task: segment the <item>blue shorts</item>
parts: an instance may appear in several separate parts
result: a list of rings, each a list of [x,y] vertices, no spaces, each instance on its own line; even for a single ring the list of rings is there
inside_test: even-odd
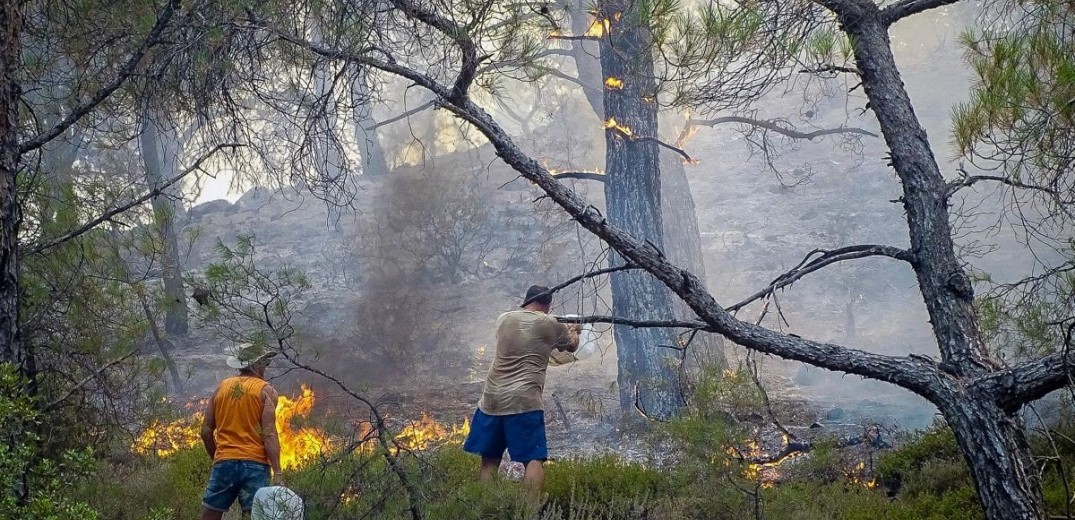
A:
[[[472,419],[470,432],[463,446],[464,451],[488,458],[501,458],[506,448],[512,460],[523,464],[535,460],[543,461],[547,459],[547,446],[544,417],[544,412],[540,410],[516,414],[497,416],[486,414],[480,410],[476,410]]]
[[[251,512],[255,493],[258,489],[269,486],[270,478],[270,466],[258,462],[243,460],[224,460],[214,464],[203,499],[203,506],[214,511],[223,512],[227,511],[238,497],[242,511]]]

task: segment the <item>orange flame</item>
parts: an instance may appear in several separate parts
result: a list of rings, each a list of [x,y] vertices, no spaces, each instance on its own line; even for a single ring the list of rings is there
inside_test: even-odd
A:
[[[596,18],[591,24],[584,34],[589,37],[600,38],[610,31],[610,21],[607,19]]]
[[[630,127],[620,124],[616,121],[614,117],[610,116],[604,123],[604,129],[613,129],[628,137],[632,137],[633,133]]]
[[[300,466],[304,462],[332,447],[327,435],[311,427],[301,427],[295,428],[292,422],[295,417],[306,418],[312,409],[315,398],[314,392],[303,384],[301,394],[293,399],[281,395],[276,408],[276,422],[281,448],[281,466],[286,469]],[[132,446],[134,452],[141,455],[153,454],[162,458],[167,458],[182,450],[192,448],[200,443],[200,429],[204,419],[203,412],[196,412],[192,416],[170,422],[154,421],[135,440]]]
[[[619,90],[624,88],[624,83],[621,79],[614,77],[608,77],[605,81],[606,88],[613,90]]]
[[[431,418],[427,413],[423,412],[420,420],[407,425],[394,439],[395,443],[403,449],[414,451],[426,450],[437,445],[456,440],[461,440],[469,434],[470,428],[469,420],[465,420],[461,425],[453,425],[448,427]]]
[[[331,443],[325,434],[313,428],[302,426],[294,428],[291,421],[296,417],[306,418],[311,411],[315,400],[315,393],[307,385],[301,385],[301,394],[293,400],[286,396],[280,396],[276,409],[276,425],[279,435],[281,452],[280,459],[281,465],[284,469],[301,466],[305,462],[321,454],[331,447]]]
[[[878,485],[876,478],[872,478],[866,479],[865,462],[859,462],[847,475],[848,481],[852,484],[861,485],[867,489],[875,489]]]
[[[779,467],[786,462],[802,455],[802,453],[792,452],[775,461],[763,463],[754,463],[748,462],[743,468],[741,474],[745,479],[758,483],[764,489],[772,488],[781,478]],[[764,457],[764,453],[756,440],[751,439],[746,442],[744,448],[728,447],[725,451],[732,457],[743,461],[756,460]],[[785,433],[782,437],[785,449],[790,439]]]
[[[168,423],[157,420],[153,421],[135,440],[131,450],[140,455],[152,454],[162,458],[169,457],[180,451],[197,445],[200,441],[200,427],[203,421],[204,415],[199,412],[188,418],[184,418]]]

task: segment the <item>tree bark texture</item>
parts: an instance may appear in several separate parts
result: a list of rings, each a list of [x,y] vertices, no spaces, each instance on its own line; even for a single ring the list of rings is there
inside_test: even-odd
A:
[[[165,330],[169,335],[184,336],[188,333],[188,311],[179,252],[177,217],[177,207],[170,189],[163,194],[153,197],[151,201],[156,220],[160,226],[162,242],[161,255],[161,265],[164,290],[165,312]],[[166,182],[178,175],[178,145],[174,132],[161,127],[161,120],[147,108],[140,139],[140,143],[148,188],[156,191]]]
[[[963,393],[949,403],[938,403],[939,408],[953,431],[970,470],[987,517],[992,520],[1009,519],[1040,519],[1046,516],[1042,497],[1038,469],[1032,459],[1025,433],[1025,426],[1019,415],[1003,411],[988,395],[974,400],[975,394]]]
[[[18,2],[0,2],[0,363],[20,363],[21,347],[19,324],[19,279],[18,230],[21,217],[16,182],[20,162],[19,141],[19,105],[21,93],[19,74],[21,63],[20,31],[22,22]]]
[[[661,207],[661,183],[658,146],[653,140],[638,140],[635,136],[657,136],[657,106],[649,101],[656,93],[652,53],[652,38],[648,24],[641,22],[640,3],[633,0],[607,0],[600,4],[598,18],[611,29],[601,40],[601,68],[603,75],[623,80],[623,88],[606,88],[604,94],[604,112],[606,116],[606,169],[608,178],[604,185],[607,212],[609,220],[639,239],[647,241],[659,249],[664,247]],[[636,407],[648,416],[664,419],[675,415],[685,402],[680,370],[683,350],[674,331],[656,328],[637,328],[616,324],[613,329],[617,350],[621,407]],[[643,320],[672,319],[674,315],[670,294],[657,280],[647,273],[638,271],[612,273],[611,284],[614,315]],[[624,261],[618,254],[609,256],[611,265],[620,265]]]
[[[956,255],[947,207],[947,189],[923,127],[915,114],[891,50],[887,23],[875,3],[864,0],[831,3],[844,29],[855,43],[855,60],[862,77],[864,89],[890,151],[893,166],[903,186],[903,200],[914,259],[912,263],[941,354],[943,370],[958,378],[983,376],[996,369],[986,356],[980,336],[971,283]],[[954,432],[970,469],[987,516],[992,520],[1042,518],[1045,514],[1044,502],[1022,424],[1017,415],[999,407],[996,395],[980,396],[962,390],[956,400],[936,402]]]
[[[855,60],[861,74],[865,91],[891,153],[892,165],[903,186],[903,203],[907,217],[912,252],[917,259],[912,264],[943,357],[958,374],[979,375],[990,370],[978,331],[972,284],[956,255],[947,208],[947,187],[934,156],[925,131],[915,114],[892,54],[887,28],[883,23],[878,8],[871,2],[851,1],[837,14],[846,31],[855,42]]]

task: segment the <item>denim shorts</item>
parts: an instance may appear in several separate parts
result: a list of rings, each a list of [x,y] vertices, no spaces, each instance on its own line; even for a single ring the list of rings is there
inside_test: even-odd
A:
[[[203,499],[203,506],[214,511],[224,512],[228,510],[234,502],[238,498],[242,511],[251,512],[255,493],[258,489],[269,486],[270,478],[270,466],[258,462],[243,460],[224,460],[214,464]]]
[[[480,410],[476,410],[471,425],[471,430],[463,446],[463,450],[489,458],[501,458],[506,448],[512,460],[523,464],[535,460],[543,461],[547,459],[547,446],[544,416],[544,412],[540,410],[515,414],[499,416],[488,415]]]

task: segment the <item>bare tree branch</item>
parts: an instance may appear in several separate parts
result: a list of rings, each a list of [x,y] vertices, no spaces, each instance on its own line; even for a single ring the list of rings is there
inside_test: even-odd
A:
[[[1060,351],[1033,361],[1025,363],[1009,369],[982,376],[971,384],[970,388],[994,399],[999,406],[1006,410],[1013,411],[1017,410],[1023,405],[1034,401],[1071,383],[1075,376],[1075,361],[1072,357],[1069,345],[1065,345]]]
[[[881,10],[881,20],[886,25],[890,25],[902,19],[920,12],[955,3],[960,0],[901,0]]]
[[[51,411],[75,394],[79,390],[110,368],[119,364],[132,357],[138,351],[132,351],[119,358],[118,358],[103,365],[94,372],[69,389],[64,395],[48,403],[42,411],[45,412]]]
[[[688,125],[692,124],[713,127],[719,124],[736,123],[745,124],[779,133],[788,137],[796,139],[811,139],[822,136],[837,134],[854,134],[878,137],[878,135],[867,130],[855,127],[842,127],[816,130],[811,132],[802,132],[790,127],[784,126],[773,120],[762,120],[740,116],[725,116],[716,118],[701,120],[692,119],[688,121]]]
[[[660,146],[664,147],[683,157],[688,163],[694,163],[695,161],[683,150],[673,145],[667,143],[655,137],[643,136],[631,138],[638,141],[650,141],[654,142]]]
[[[558,179],[567,179],[590,180],[601,182],[606,182],[607,178],[606,174],[596,172],[574,171],[570,171],[566,172],[558,172],[551,175]]]
[[[790,285],[804,276],[832,264],[842,261],[863,258],[871,256],[885,256],[908,262],[914,262],[913,255],[910,251],[883,245],[857,245],[831,250],[816,249],[807,254],[799,264],[787,272],[774,279],[768,286],[740,302],[726,308],[727,312],[734,312],[757,300],[769,296],[776,290]],[[812,257],[820,253],[816,259]]]
[[[480,62],[477,52],[477,46],[465,29],[452,20],[429,10],[410,0],[392,0],[393,4],[408,16],[418,20],[438,30],[454,41],[462,52],[462,61],[459,72],[453,85],[449,99],[460,101],[464,99],[471,84],[477,75],[478,66]]]
[[[560,290],[580,281],[598,276],[635,269],[639,268],[630,264],[626,264],[618,266],[603,268],[588,272],[574,277],[543,292],[524,300],[521,306],[525,306],[546,296],[550,296]]]
[[[980,182],[998,182],[1012,187],[1037,191],[1056,197],[1062,195],[1053,189],[1037,185],[1024,183],[1008,177],[1003,176],[981,175],[966,175],[964,171],[964,175],[959,179],[948,183],[947,196],[949,197],[962,188],[972,186]]]
[[[858,75],[862,74],[857,68],[853,67],[840,66],[832,64],[825,65],[821,65],[811,68],[805,68],[798,71],[801,73],[815,74],[828,73],[848,73]]]
[[[551,34],[547,36],[547,39],[556,40],[584,41],[600,41],[600,38],[594,36],[580,35],[569,35]]]
[[[550,69],[546,72],[551,76],[556,77],[575,84],[587,90],[594,92],[602,92],[602,89],[586,83],[580,79],[567,74],[555,69]]]
[[[237,148],[244,145],[233,143],[226,143],[217,145],[197,159],[192,165],[182,171],[174,177],[139,197],[127,203],[110,210],[79,227],[60,236],[46,243],[35,246],[28,251],[29,254],[37,254],[81,235],[117,215],[127,211],[151,199],[164,193],[169,188],[181,180],[187,175],[201,168],[202,164],[217,152],[225,148]]]
[[[418,113],[430,107],[435,106],[436,102],[434,101],[430,101],[419,106],[404,112],[394,117],[378,122],[375,124],[368,127],[364,127],[367,132],[373,131],[381,127],[409,117]]]
[[[700,321],[678,320],[640,320],[611,316],[591,315],[593,316],[569,317],[557,317],[558,321],[565,323],[601,323],[623,325],[629,326],[635,328],[675,328],[690,329],[704,331],[711,331],[710,327],[704,322]]]
[[[19,144],[19,153],[22,155],[37,149],[54,139],[80,120],[104,101],[123,85],[134,73],[139,64],[145,56],[150,48],[157,44],[161,34],[167,26],[180,4],[180,0],[170,0],[158,17],[155,24],[140,46],[135,50],[110,82],[99,89],[91,98],[72,110],[65,118],[46,131],[24,142]]]

